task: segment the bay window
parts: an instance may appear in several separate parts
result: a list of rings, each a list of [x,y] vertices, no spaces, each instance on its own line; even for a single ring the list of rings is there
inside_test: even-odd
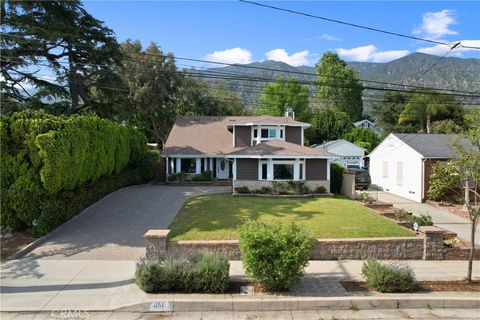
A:
[[[259,180],[276,181],[293,181],[304,180],[305,174],[304,172],[305,168],[305,164],[304,159],[262,159],[259,163]]]

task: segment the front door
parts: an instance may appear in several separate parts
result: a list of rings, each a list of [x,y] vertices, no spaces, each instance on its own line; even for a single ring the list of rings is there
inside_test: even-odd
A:
[[[227,160],[220,158],[216,160],[216,175],[217,179],[223,180],[224,179],[228,179],[229,175],[229,164]]]

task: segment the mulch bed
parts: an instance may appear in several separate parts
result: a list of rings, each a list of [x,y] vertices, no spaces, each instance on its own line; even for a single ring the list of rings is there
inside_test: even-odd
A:
[[[27,245],[36,240],[37,239],[26,232],[14,232],[11,236],[1,239],[1,260],[7,259],[22,249]]]
[[[415,292],[480,292],[480,281],[475,281],[468,285],[465,281],[418,281],[417,286]],[[347,292],[373,292],[376,291],[369,287],[366,282],[352,281],[342,281],[341,283]]]

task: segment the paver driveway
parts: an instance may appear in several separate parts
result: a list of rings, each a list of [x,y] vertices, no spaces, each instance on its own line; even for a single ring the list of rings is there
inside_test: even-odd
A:
[[[145,242],[143,236],[148,229],[164,229],[169,225],[185,201],[189,198],[203,194],[229,192],[230,187],[194,186],[139,185],[125,188],[117,191],[105,197],[48,235],[45,241],[26,256],[28,258],[70,259],[87,260],[135,260],[145,254]]]

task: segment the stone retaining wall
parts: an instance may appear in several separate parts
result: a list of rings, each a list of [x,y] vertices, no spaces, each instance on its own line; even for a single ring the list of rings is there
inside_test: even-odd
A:
[[[345,239],[317,239],[315,245],[311,258],[313,260],[360,260],[371,259],[394,260],[400,259],[403,260],[417,260],[423,258],[424,239],[419,237],[400,237],[396,238],[367,238]]]
[[[469,249],[461,247],[448,248],[443,243],[445,230],[431,226],[429,227],[420,227],[418,237],[361,238],[337,239],[316,239],[310,258],[314,260],[363,260],[370,259],[393,260],[467,260],[469,255]],[[169,230],[150,230],[145,234],[147,259],[156,259],[161,255],[167,253],[175,253],[186,254],[201,250],[214,251],[225,255],[232,260],[239,260],[241,255],[238,240],[173,241],[169,239]],[[477,249],[474,255],[475,259],[480,259],[480,250]]]

